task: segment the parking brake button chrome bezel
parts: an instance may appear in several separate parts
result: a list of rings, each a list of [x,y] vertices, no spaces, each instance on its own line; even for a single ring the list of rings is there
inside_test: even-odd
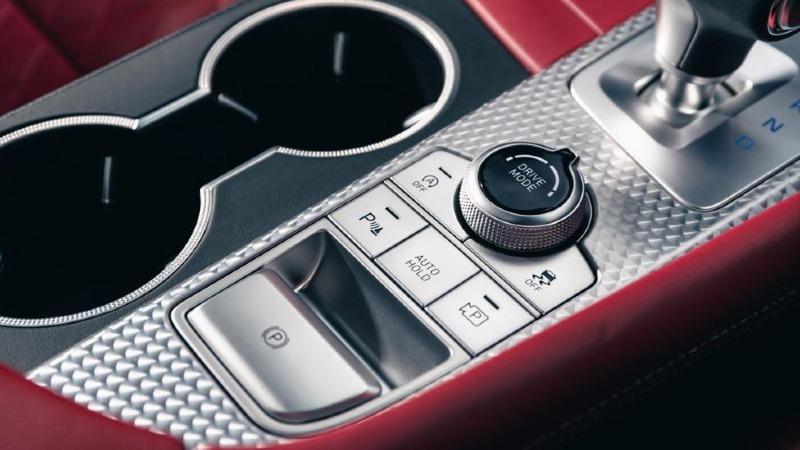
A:
[[[301,423],[313,421],[341,412],[378,395],[381,390],[380,384],[364,366],[339,340],[303,303],[285,282],[272,270],[264,269],[247,277],[202,303],[187,314],[187,319],[196,332],[214,354],[268,414],[287,423]]]

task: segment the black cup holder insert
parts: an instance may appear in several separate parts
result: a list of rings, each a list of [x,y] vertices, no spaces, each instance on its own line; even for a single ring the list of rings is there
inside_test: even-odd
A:
[[[411,134],[430,121],[449,99],[454,83],[454,60],[443,38],[426,23],[389,5],[376,7],[374,2],[353,2],[329,6],[300,7],[274,16],[269,15],[270,9],[264,10],[265,19],[230,39],[223,37],[218,59],[213,63],[210,76],[210,88],[223,102],[236,105],[259,123],[262,142],[312,152],[324,152],[348,150],[352,153],[380,148]],[[290,2],[284,5],[296,4],[302,6],[302,2]]]
[[[0,323],[12,325],[44,325],[77,320],[71,315],[91,316],[87,312],[121,299],[131,300],[169,276],[192,250],[203,234],[210,207],[201,208],[210,195],[209,183],[264,150],[251,139],[251,123],[207,100],[198,102],[146,128],[135,130],[120,125],[121,118],[105,118],[80,124],[81,118],[56,119],[70,121],[70,126],[47,127],[0,146]]]

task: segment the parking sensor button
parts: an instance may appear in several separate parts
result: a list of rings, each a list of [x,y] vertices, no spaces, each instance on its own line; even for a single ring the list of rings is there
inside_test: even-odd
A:
[[[384,185],[380,185],[335,212],[331,216],[332,220],[366,251],[368,255],[373,257],[382,253],[414,233],[425,227],[427,223],[400,198]]]

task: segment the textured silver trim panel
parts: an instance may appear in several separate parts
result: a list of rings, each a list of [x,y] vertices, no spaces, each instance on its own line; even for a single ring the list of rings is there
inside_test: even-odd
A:
[[[247,263],[236,267],[225,279],[215,282],[188,298],[176,304],[166,315],[171,318],[174,327],[197,353],[197,357],[211,372],[208,376],[215,375],[227,389],[234,401],[252,421],[266,429],[284,436],[301,436],[320,432],[363,417],[416,391],[454,369],[468,360],[468,355],[407,296],[373,265],[369,259],[329,220],[323,218]],[[279,259],[315,234],[323,230],[328,233],[384,286],[415,318],[424,324],[441,344],[447,348],[449,357],[428,371],[401,385],[392,387],[380,379],[381,395],[344,412],[307,423],[286,423],[267,414],[264,407],[256,402],[254,397],[244,389],[241,379],[233,376],[229,367],[212,353],[186,318],[188,312],[208,298],[221,292],[244,277]],[[329,329],[340,337],[340,343],[348,347],[355,358],[360,359],[358,351],[350,346],[346,339]]]
[[[592,288],[551,312],[439,381],[447,380],[547,328],[753,216],[794,193],[800,188],[800,165],[795,163],[722,209],[707,213],[694,212],[677,202],[602,131],[571,97],[567,83],[577,70],[651,25],[655,16],[651,8],[570,55],[358,181],[180,284],[177,288],[29,373],[31,379],[95,411],[183,439],[188,448],[201,444],[253,444],[274,442],[280,439],[264,432],[244,417],[168,325],[167,309],[314,222],[329,212],[432,151],[437,145],[455,149],[469,157],[497,143],[512,140],[538,141],[553,147],[568,147],[581,157],[581,171],[595,194],[597,210],[595,227],[582,242],[597,264],[600,279]]]

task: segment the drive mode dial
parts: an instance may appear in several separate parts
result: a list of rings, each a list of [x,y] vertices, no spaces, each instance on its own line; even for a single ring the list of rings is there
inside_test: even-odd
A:
[[[586,231],[591,220],[592,206],[581,175],[578,170],[578,157],[567,149],[555,150],[539,144],[515,142],[503,144],[489,149],[477,157],[470,165],[459,189],[458,206],[461,218],[475,238],[490,246],[509,253],[528,254],[548,253],[575,243]]]

